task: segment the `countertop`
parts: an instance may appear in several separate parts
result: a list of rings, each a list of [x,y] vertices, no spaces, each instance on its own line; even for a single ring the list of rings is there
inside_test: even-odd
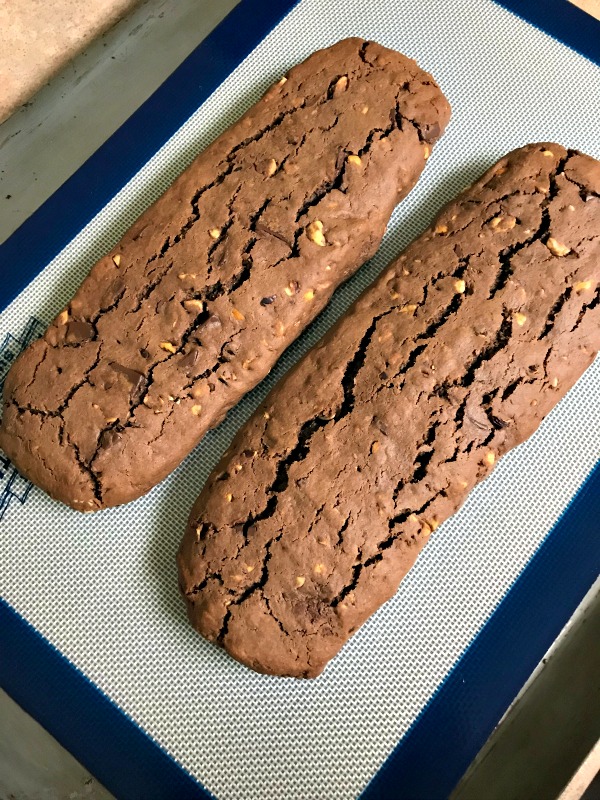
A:
[[[94,0],[88,3],[77,0],[0,0],[0,123],[26,102],[46,83],[90,43],[95,38],[113,25],[141,1],[139,0]]]

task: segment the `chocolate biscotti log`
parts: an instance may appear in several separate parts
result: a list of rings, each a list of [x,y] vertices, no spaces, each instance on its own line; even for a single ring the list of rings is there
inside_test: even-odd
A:
[[[434,530],[459,508],[472,488],[486,477],[503,454],[527,438],[591,363],[600,346],[600,162],[555,144],[534,144],[510,153],[442,212],[433,226],[409,246],[310,353],[281,381],[241,431],[208,482],[193,509],[178,558],[180,582],[191,622],[200,632],[256,671],[299,677],[316,677],[349,637],[394,592]]]
[[[351,38],[315,54],[280,80],[237,124],[220,136],[134,225],[117,247],[95,266],[66,309],[61,312],[41,340],[34,343],[14,365],[6,381],[0,446],[19,471],[54,497],[78,509],[93,510],[124,503],[142,495],[173,470],[225,413],[267,374],[283,351],[325,306],[333,291],[376,251],[394,206],[414,185],[449,118],[449,105],[431,77],[405,56],[371,42]]]

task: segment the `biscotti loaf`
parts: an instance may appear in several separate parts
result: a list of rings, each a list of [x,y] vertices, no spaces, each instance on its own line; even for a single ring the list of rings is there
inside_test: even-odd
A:
[[[283,78],[235,125],[218,138],[134,225],[117,247],[95,266],[66,309],[60,313],[48,331],[19,358],[6,379],[0,446],[21,473],[62,502],[86,511],[124,503],[144,494],[172,470],[228,410],[266,375],[286,347],[324,307],[335,288],[375,253],[394,206],[414,185],[449,117],[449,105],[432,78],[411,60],[377,44],[351,38],[313,55]]]
[[[194,505],[178,558],[180,583],[192,624],[208,639],[218,642],[237,659],[260,672],[301,677],[316,677],[349,637],[394,592],[434,530],[459,508],[472,488],[487,476],[502,455],[526,438],[591,363],[600,346],[600,162],[555,144],[534,144],[510,153],[442,212],[433,226],[409,246],[310,353],[280,382],[236,438]]]

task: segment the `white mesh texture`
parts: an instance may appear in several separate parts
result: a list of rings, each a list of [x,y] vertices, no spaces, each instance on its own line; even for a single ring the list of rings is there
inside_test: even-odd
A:
[[[90,266],[209,141],[236,118],[276,78],[315,49],[348,35],[361,35],[405,52],[434,74],[453,105],[453,120],[416,189],[395,213],[378,256],[337,293],[328,310],[284,356],[271,375],[214,430],[176,472],[148,496],[124,508],[85,517],[65,509],[34,488],[23,505],[13,500],[0,525],[0,584],[4,597],[221,800],[252,800],[260,798],[343,800],[359,793],[405,731],[531,557],[600,454],[600,360],[595,364],[528,443],[502,461],[488,481],[474,492],[461,512],[439,530],[396,596],[358,634],[316,682],[300,682],[256,676],[198,637],[189,627],[178,595],[174,557],[188,511],[208,474],[237,429],[269,389],[343,311],[364,286],[429,222],[438,209],[506,151],[530,141],[554,139],[599,157],[600,71],[596,66],[488,0],[423,3],[419,0],[303,0],[142,170],[63,251],[0,317],[0,343],[7,333],[22,334],[32,315],[46,322],[64,305]]]

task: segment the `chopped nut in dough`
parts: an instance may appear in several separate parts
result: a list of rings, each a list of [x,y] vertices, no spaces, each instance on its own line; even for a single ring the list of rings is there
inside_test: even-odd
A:
[[[186,310],[190,312],[197,313],[202,312],[204,308],[203,302],[197,299],[184,300],[183,305]]]
[[[339,78],[336,83],[333,90],[333,96],[336,97],[342,93],[346,91],[348,84],[348,77],[345,75]]]
[[[516,218],[510,215],[498,215],[490,221],[490,226],[496,230],[500,232],[506,232],[513,229],[516,224]]]
[[[321,247],[326,245],[326,241],[325,237],[323,233],[323,223],[319,220],[315,220],[307,226],[306,230],[309,239],[316,244]]]
[[[571,249],[565,245],[559,242],[551,236],[547,241],[546,245],[551,252],[556,256],[561,257],[565,256],[571,252]]]
[[[517,325],[521,327],[524,325],[527,320],[527,316],[520,312],[516,312],[514,315],[514,319]]]

